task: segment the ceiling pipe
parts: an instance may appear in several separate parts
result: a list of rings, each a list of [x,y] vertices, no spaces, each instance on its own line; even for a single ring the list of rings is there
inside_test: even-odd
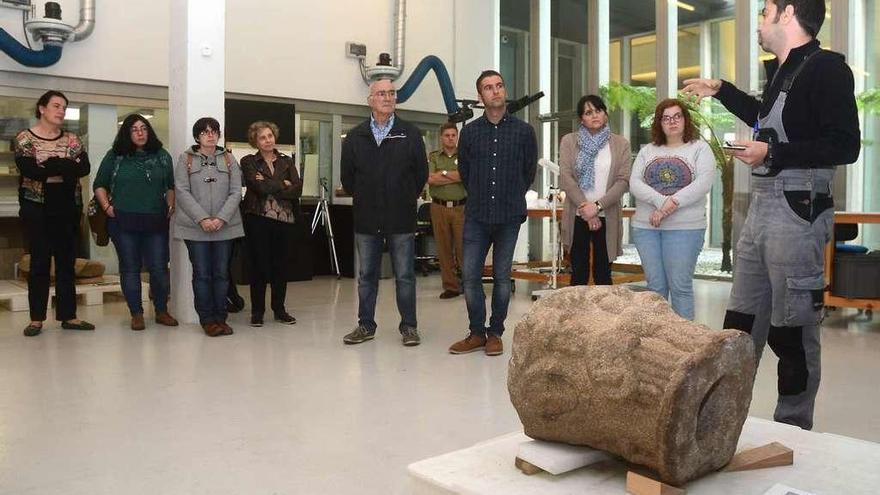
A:
[[[398,76],[403,74],[405,59],[405,44],[406,22],[406,0],[396,0],[397,6],[395,20],[395,52],[392,61],[394,66],[398,71]]]
[[[80,13],[80,20],[73,30],[73,41],[80,41],[89,37],[93,32],[95,25],[95,8],[96,0],[81,0]]]
[[[395,0],[394,44],[393,57],[383,52],[379,56],[379,62],[375,65],[371,66],[367,66],[364,58],[360,58],[360,66],[363,79],[367,85],[374,81],[382,79],[396,80],[403,74],[405,59],[406,8],[406,0]]]

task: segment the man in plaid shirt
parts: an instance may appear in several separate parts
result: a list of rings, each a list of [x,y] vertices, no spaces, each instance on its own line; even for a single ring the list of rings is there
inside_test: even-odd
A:
[[[537,163],[537,143],[534,130],[530,125],[507,113],[506,91],[502,75],[493,69],[481,72],[476,83],[479,97],[485,108],[484,115],[462,128],[459,143],[459,173],[468,195],[465,214],[463,258],[463,285],[469,318],[469,336],[450,347],[449,353],[462,354],[484,349],[486,355],[499,355],[503,353],[502,337],[511,291],[511,268],[514,250],[521,225],[527,217],[525,194],[534,180]],[[482,285],[482,269],[490,246],[493,251],[492,265],[493,273],[492,313],[487,329],[485,295]]]

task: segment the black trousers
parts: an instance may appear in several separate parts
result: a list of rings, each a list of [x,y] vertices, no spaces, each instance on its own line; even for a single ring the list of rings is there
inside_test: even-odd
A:
[[[249,267],[250,288],[252,315],[262,316],[265,311],[265,300],[267,284],[271,286],[271,297],[270,306],[275,315],[286,312],[285,303],[288,275],[290,268],[293,228],[293,224],[282,222],[257,215],[247,214],[244,219],[245,237]]]
[[[612,285],[611,272],[606,243],[606,221],[604,217],[599,217],[601,221],[601,228],[596,231],[590,231],[587,222],[576,216],[573,228],[573,238],[570,250],[571,268],[572,272],[570,286],[587,285],[590,266],[590,251],[593,250],[593,264],[592,269],[594,285]]]
[[[76,319],[75,260],[80,211],[73,205],[69,208],[52,208],[48,212],[44,205],[22,200],[20,213],[31,256],[31,262],[28,280],[28,296],[31,321],[46,321],[49,296],[51,259],[55,258],[55,274],[56,298],[55,319],[61,321]]]

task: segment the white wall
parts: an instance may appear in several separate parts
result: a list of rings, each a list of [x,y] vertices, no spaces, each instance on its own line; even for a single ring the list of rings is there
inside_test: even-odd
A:
[[[51,67],[40,69],[23,67],[0,51],[0,70],[35,73],[78,78],[167,86],[168,78],[168,48],[169,0],[132,1],[128,0],[97,0],[96,17],[96,28],[90,37],[77,43],[66,43],[61,60]],[[0,11],[0,25],[21,43],[26,44],[21,25],[21,12],[3,7]],[[79,21],[79,0],[55,0],[61,5],[63,22],[75,26]],[[34,0],[39,3],[38,14],[42,17],[44,0]]]
[[[379,52],[393,52],[394,0],[337,0],[322,2],[299,0],[227,0],[226,53],[226,90],[232,92],[364,105],[367,92],[358,70],[356,60],[345,56],[344,44],[347,40],[367,43],[369,64],[375,63]],[[0,70],[38,73],[77,78],[168,86],[170,0],[133,1],[129,0],[97,0],[96,28],[91,37],[81,42],[66,45],[60,63],[45,69],[32,69],[21,66],[0,53]],[[410,0],[408,4],[405,73],[400,85],[424,56],[434,54],[447,64],[458,97],[474,98],[473,82],[481,69],[497,66],[497,0]],[[445,113],[435,76],[429,75],[414,96],[400,108]],[[9,9],[0,9],[0,26],[23,42],[20,12]],[[74,26],[79,20],[79,0],[58,0],[62,7],[64,21]]]

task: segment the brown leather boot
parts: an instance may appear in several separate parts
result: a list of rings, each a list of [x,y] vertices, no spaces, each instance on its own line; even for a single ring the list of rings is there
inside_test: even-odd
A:
[[[205,334],[211,337],[215,337],[223,335],[223,328],[216,323],[211,323],[203,324],[202,326],[205,332]]]
[[[131,329],[136,331],[140,331],[145,329],[145,322],[144,318],[142,314],[138,314],[136,315],[132,315],[131,320]]]
[[[485,348],[487,340],[485,336],[470,333],[466,338],[455,343],[449,348],[449,352],[453,354],[462,354],[477,351]]]
[[[494,356],[503,354],[503,343],[500,337],[490,333],[487,336],[485,347],[485,354],[488,356]]]
[[[155,321],[160,324],[166,326],[178,326],[179,322],[167,312],[161,312],[156,314]]]
[[[222,334],[220,335],[230,335],[234,333],[232,328],[225,321],[223,322],[218,322],[217,324],[222,330]]]

